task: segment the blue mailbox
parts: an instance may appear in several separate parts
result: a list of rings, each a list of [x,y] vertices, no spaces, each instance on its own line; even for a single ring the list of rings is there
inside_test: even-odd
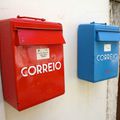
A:
[[[78,77],[81,79],[92,82],[96,82],[104,80],[111,78],[116,77],[118,73],[118,66],[119,50],[120,32],[120,28],[116,26],[114,26],[103,24],[99,24],[92,22],[94,23],[88,24],[83,24],[79,26],[78,31]]]

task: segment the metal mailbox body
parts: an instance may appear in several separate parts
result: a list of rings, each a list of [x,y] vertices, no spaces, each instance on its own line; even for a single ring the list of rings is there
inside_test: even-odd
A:
[[[81,79],[92,82],[96,82],[111,78],[116,77],[118,72],[118,56],[119,58],[118,50],[120,38],[120,29],[118,28],[120,27],[103,24],[90,23],[92,24],[84,24],[79,26],[78,31],[78,77]]]
[[[32,106],[48,100],[64,93],[64,66],[63,49],[63,45],[65,42],[63,38],[62,31],[62,26],[60,23],[48,22],[41,20],[37,20],[25,18],[10,18],[12,19],[1,20],[0,23],[0,29],[1,63],[2,79],[3,87],[4,99],[10,104],[14,107],[19,110],[22,110],[28,108]]]

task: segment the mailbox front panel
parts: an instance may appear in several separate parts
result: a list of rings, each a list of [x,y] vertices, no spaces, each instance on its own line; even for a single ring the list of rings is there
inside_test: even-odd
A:
[[[24,109],[31,106],[35,104],[37,104],[55,97],[64,93],[64,72],[63,53],[63,49],[62,45],[43,45],[41,46],[19,46],[15,47],[15,54],[16,74],[17,87],[18,95],[18,108],[19,110]]]
[[[95,56],[94,61],[94,81],[96,81],[94,82],[103,80],[108,79],[114,77],[116,77],[118,72],[118,56],[119,58],[118,53],[118,42],[97,42],[95,43],[94,56]]]

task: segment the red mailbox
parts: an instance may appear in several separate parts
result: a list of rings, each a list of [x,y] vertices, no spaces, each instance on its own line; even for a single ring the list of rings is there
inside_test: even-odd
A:
[[[18,15],[18,18],[14,18],[3,20],[0,21],[0,37],[1,61],[1,66],[2,78],[4,98],[7,102],[17,109],[22,110],[50,99],[60,95],[64,93],[64,66],[63,49],[63,45],[65,42],[62,33],[62,26],[60,23],[48,22],[43,19],[34,18],[26,17],[19,17]]]

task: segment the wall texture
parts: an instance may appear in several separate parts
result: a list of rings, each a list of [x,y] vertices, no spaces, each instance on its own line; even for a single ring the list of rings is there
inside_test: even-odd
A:
[[[116,25],[120,26],[120,5],[120,0],[119,1],[119,2],[115,2],[114,0],[111,0],[110,5],[110,23]]]
[[[118,89],[118,79],[114,80],[116,81],[112,80],[114,81],[108,81],[108,90],[107,109],[108,107],[107,114],[107,120],[116,120],[117,103]],[[110,3],[110,22],[111,24],[120,26],[120,0],[111,0]],[[120,59],[120,55],[119,53],[119,57]],[[120,48],[119,49],[120,51]]]
[[[12,17],[16,17],[18,14],[21,15],[25,15],[29,16],[46,18],[47,20],[52,21],[61,22],[63,25],[64,32],[63,33],[66,41],[64,57],[65,55],[65,75],[66,91],[64,95],[62,96],[28,109],[21,112],[16,111],[15,109],[6,103],[5,102],[6,120],[106,120],[106,114],[107,106],[106,108],[107,98],[107,81],[100,82],[95,84],[89,83],[78,79],[77,76],[77,31],[78,25],[84,23],[88,23],[92,21],[100,22],[108,22],[109,20],[109,1],[107,0],[1,0],[0,3],[0,19]]]

